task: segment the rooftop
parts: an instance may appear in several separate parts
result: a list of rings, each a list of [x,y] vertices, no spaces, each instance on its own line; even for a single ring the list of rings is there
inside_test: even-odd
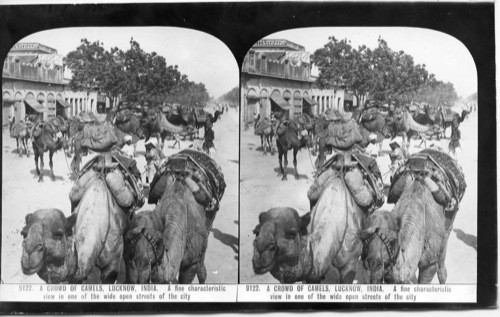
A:
[[[55,49],[39,43],[16,43],[11,49],[9,53],[22,53],[33,52],[49,54],[57,54],[57,50]]]
[[[256,50],[265,49],[287,50],[298,51],[304,51],[305,47],[287,40],[283,39],[262,39],[255,43],[252,48]]]

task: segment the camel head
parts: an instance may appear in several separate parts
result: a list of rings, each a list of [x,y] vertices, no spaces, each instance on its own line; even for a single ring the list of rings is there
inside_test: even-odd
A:
[[[152,126],[156,125],[158,124],[158,120],[159,116],[158,112],[153,109],[149,109],[147,113],[147,123]]]
[[[442,234],[439,225],[440,219],[436,218],[429,222],[428,216],[439,215],[443,215],[443,208],[436,203],[430,191],[421,179],[416,179],[409,185],[407,185],[403,193],[396,204],[392,212],[396,215],[399,229],[397,234],[398,248],[395,254],[395,259],[391,274],[392,282],[398,284],[411,284],[414,276],[426,247],[429,250],[434,247],[435,242],[433,239],[429,245],[426,234],[426,230],[431,226],[430,230],[438,235]]]
[[[31,275],[38,272],[45,264],[49,262],[57,266],[63,265],[66,254],[66,238],[72,234],[72,229],[77,217],[73,215],[66,219],[63,213],[57,209],[42,209],[27,215],[25,219],[26,224],[21,233],[24,239],[22,245],[23,250],[22,254],[21,263],[23,273],[27,275]]]
[[[135,215],[130,224],[129,229],[124,235],[124,252],[123,257],[126,264],[126,274],[128,283],[141,284],[146,284],[150,282],[153,274],[153,268],[160,264],[162,258],[164,253],[164,245],[162,231],[161,221],[153,211],[146,211]]]
[[[434,122],[439,114],[438,108],[434,106],[428,105],[425,108],[425,110],[426,114],[431,121]]]
[[[254,272],[257,274],[264,274],[274,269],[277,265],[282,264],[293,266],[299,262],[300,250],[300,240],[302,235],[307,235],[307,226],[310,221],[310,212],[300,218],[296,210],[289,208],[273,208],[259,215],[259,223],[254,230],[255,238],[253,243],[254,249],[254,253],[252,261]]]
[[[395,255],[398,248],[398,242],[397,237],[398,225],[394,216],[389,211],[376,211],[369,216],[365,221],[365,225],[366,229],[361,232],[361,238],[363,242],[363,248],[362,259],[364,267],[368,272],[371,284],[381,284],[384,280],[384,275],[389,272],[389,269],[395,259]]]

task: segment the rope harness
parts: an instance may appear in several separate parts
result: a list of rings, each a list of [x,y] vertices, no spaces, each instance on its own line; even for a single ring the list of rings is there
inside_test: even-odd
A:
[[[135,250],[137,245],[137,243],[140,239],[144,238],[150,245],[154,255],[154,259],[148,259],[149,261],[150,274],[149,277],[149,283],[155,282],[157,281],[153,281],[153,274],[158,278],[158,268],[162,262],[163,250],[158,250],[156,246],[155,242],[152,236],[143,229],[134,239],[132,239],[130,243],[131,249],[130,255],[135,254]],[[132,257],[129,258],[129,264],[133,261]]]

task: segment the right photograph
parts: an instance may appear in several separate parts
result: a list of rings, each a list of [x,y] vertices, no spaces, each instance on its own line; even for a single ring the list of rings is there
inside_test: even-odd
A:
[[[477,70],[471,54],[460,41],[449,35],[428,29],[388,27],[359,28],[332,27],[294,29],[272,34],[254,44],[245,57],[241,70],[240,91],[240,283],[254,284],[291,283],[364,284],[477,284],[477,173],[478,163]]]

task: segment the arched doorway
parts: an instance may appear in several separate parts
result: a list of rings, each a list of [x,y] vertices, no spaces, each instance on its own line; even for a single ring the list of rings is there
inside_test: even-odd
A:
[[[302,112],[302,97],[300,91],[295,91],[293,97],[293,105],[294,109],[293,110],[294,114],[300,115]]]
[[[269,94],[267,90],[266,89],[262,89],[260,92],[260,109],[261,117],[269,118],[270,116],[271,109],[270,108]]]
[[[245,123],[254,122],[254,117],[258,115],[259,113],[260,108],[260,104],[259,102],[260,98],[255,89],[252,88],[247,91],[246,96],[246,109],[245,113],[246,113],[245,119]]]
[[[53,94],[49,94],[47,97],[47,118],[54,118],[56,115],[56,105],[55,98]]]

